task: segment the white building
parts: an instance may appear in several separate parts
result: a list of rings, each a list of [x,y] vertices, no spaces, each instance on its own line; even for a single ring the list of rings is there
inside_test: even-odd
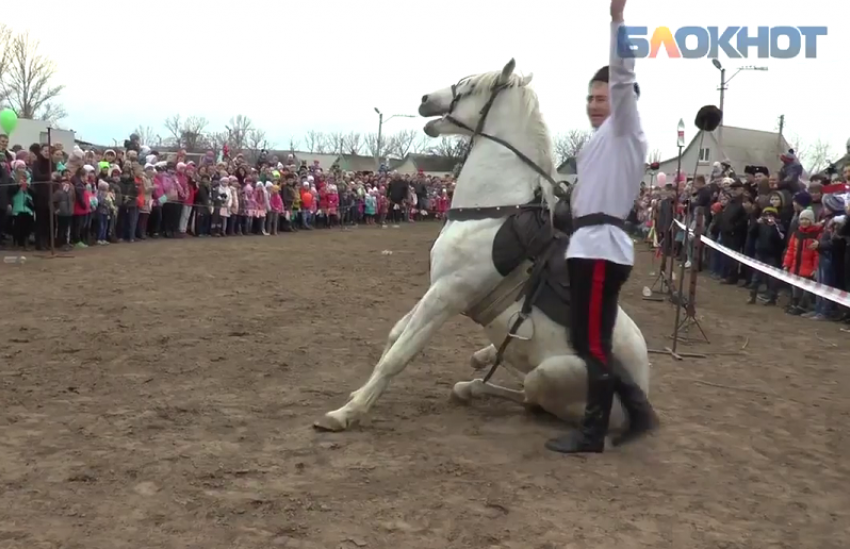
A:
[[[27,119],[19,119],[16,129],[9,137],[10,149],[15,145],[19,145],[24,149],[28,149],[34,143],[39,143],[44,144],[48,143],[48,129],[49,125],[46,121]],[[75,144],[75,135],[74,131],[57,129],[53,128],[50,132],[51,142],[54,144],[61,143],[66,153],[72,151]]]

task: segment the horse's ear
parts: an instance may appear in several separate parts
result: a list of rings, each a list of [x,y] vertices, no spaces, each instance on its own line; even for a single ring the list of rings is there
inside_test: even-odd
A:
[[[504,84],[508,83],[511,76],[512,75],[516,65],[515,59],[512,58],[503,68],[500,77],[500,83]]]
[[[524,87],[528,86],[531,82],[533,78],[533,73],[529,73],[529,74],[523,77],[521,82],[520,87]]]

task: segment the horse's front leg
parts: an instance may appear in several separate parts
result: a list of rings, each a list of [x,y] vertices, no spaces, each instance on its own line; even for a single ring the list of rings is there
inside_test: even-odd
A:
[[[351,394],[349,401],[342,408],[329,412],[313,424],[317,429],[333,431],[344,430],[357,422],[372,406],[387,387],[392,378],[402,372],[415,355],[420,352],[438,329],[450,318],[460,313],[464,304],[446,283],[438,282],[432,285],[412,311],[406,326],[392,345],[376,365],[369,380],[360,388]]]
[[[497,354],[497,349],[492,343],[491,345],[474,352],[471,357],[470,362],[471,367],[475,370],[480,370],[492,365],[495,361]]]

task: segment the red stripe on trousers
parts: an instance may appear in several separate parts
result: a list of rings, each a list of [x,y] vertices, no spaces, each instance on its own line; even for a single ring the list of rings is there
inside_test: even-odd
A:
[[[589,349],[591,355],[605,365],[608,363],[601,340],[603,296],[605,281],[605,275],[606,261],[602,260],[597,260],[594,265],[592,277],[589,305],[588,328]]]

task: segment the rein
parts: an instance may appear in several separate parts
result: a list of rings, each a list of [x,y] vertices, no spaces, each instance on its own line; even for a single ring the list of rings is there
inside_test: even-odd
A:
[[[508,149],[527,165],[556,188],[558,184],[550,175],[546,173],[535,163],[513,145],[501,138],[488,134],[483,131],[486,119],[498,94],[510,86],[506,84],[499,84],[492,88],[490,97],[479,113],[481,117],[475,129],[454,117],[452,113],[460,100],[472,93],[461,94],[457,93],[458,84],[453,84],[451,88],[452,92],[452,100],[445,118],[457,126],[472,133],[470,144],[462,160],[462,165],[465,163],[475,143],[475,138],[479,136],[486,138]],[[447,219],[453,221],[492,219],[505,217],[522,210],[541,208],[541,204],[530,204],[467,208],[450,208],[447,214]]]

